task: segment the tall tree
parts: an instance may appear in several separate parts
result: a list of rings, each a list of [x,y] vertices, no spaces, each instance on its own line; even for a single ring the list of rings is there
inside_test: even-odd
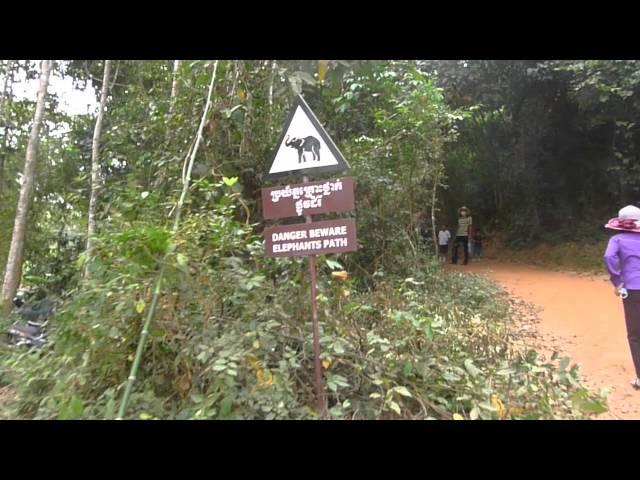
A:
[[[33,194],[40,130],[45,108],[47,90],[52,62],[48,60],[42,60],[40,68],[40,80],[35,111],[27,148],[21,188],[17,206],[12,237],[5,273],[0,304],[6,306],[8,301],[15,295],[21,279],[27,220]]]
[[[2,142],[0,145],[0,179],[3,178],[5,158],[6,158],[6,148],[9,128],[6,111],[7,98],[11,95],[9,90],[13,77],[13,73],[14,61],[10,60],[7,60],[4,65],[4,74],[2,91],[0,94],[0,126],[3,130],[3,135]],[[2,187],[2,183],[0,180],[0,192]]]
[[[181,60],[174,60],[173,65],[172,83],[171,88],[169,105],[168,116],[169,122],[172,118],[174,113],[178,92],[179,70],[180,70]],[[172,128],[167,128],[165,134],[165,143],[169,144],[171,137]]]
[[[4,64],[4,74],[2,91],[0,95],[0,119],[3,119],[3,114],[5,99],[7,92],[12,69],[12,60],[7,60]]]
[[[175,104],[176,99],[178,91],[178,85],[179,71],[181,63],[181,60],[174,60],[173,67],[173,72],[171,93],[169,111],[169,115],[172,115],[174,110]]]
[[[98,195],[100,190],[100,173],[99,150],[101,132],[104,114],[108,93],[109,85],[110,67],[111,61],[105,59],[100,104],[95,124],[92,145],[91,191],[88,217],[87,248],[88,266],[90,262],[96,229],[96,212]]]

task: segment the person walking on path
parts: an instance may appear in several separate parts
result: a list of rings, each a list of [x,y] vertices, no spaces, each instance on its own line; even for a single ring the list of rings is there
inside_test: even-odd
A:
[[[459,216],[455,242],[453,250],[452,261],[453,264],[457,264],[458,256],[458,249],[461,244],[464,251],[464,264],[467,265],[469,258],[469,236],[472,223],[471,211],[465,206],[461,206],[458,211]]]
[[[619,211],[618,217],[612,219],[604,226],[608,229],[622,231],[610,238],[604,257],[605,263],[608,270],[615,294],[622,297],[628,339],[637,378],[632,383],[633,389],[640,390],[640,208],[633,206],[626,206]]]
[[[448,246],[451,235],[448,229],[448,225],[443,225],[438,234],[439,252],[439,258],[441,262],[446,262],[448,253]]]

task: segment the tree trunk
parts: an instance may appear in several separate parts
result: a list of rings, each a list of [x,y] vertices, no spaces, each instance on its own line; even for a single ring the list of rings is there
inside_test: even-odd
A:
[[[178,85],[178,74],[181,63],[181,60],[174,60],[173,69],[173,73],[171,93],[170,99],[169,112],[169,116],[172,116],[175,106],[175,102],[177,97]]]
[[[432,194],[431,211],[432,231],[432,235],[434,247],[434,257],[438,260],[438,247],[435,213],[436,208],[437,192],[437,188],[439,184],[439,180],[440,174],[439,169],[434,176],[434,180]]]
[[[239,149],[239,158],[242,159],[246,156],[249,141],[248,136],[251,129],[252,98],[252,94],[247,84],[246,79],[250,65],[248,66],[245,60],[242,65],[242,80],[244,84],[243,89],[244,95],[240,100],[245,103],[246,107],[243,119]],[[237,82],[235,86],[237,92],[240,88],[240,85]],[[236,79],[240,80],[239,75]]]
[[[622,156],[623,150],[617,146],[618,134],[617,118],[614,117],[612,139],[612,145],[611,149],[614,163],[617,167],[618,175],[618,189],[619,203],[624,204],[628,203],[627,195],[626,180],[624,164],[624,154]],[[616,153],[620,153],[619,159],[618,161]]]
[[[175,108],[176,101],[178,89],[179,70],[181,62],[181,60],[174,60],[173,66],[172,83],[168,115],[167,122],[171,122]],[[168,146],[170,142],[172,129],[170,123],[166,126],[165,137],[165,144]]]
[[[13,61],[7,59],[5,66],[5,70],[4,75],[2,92],[0,96],[0,117],[3,127],[4,125],[4,109],[5,99],[7,94],[7,90],[9,85],[9,79],[11,75]]]
[[[235,94],[239,77],[240,71],[240,60],[234,60],[234,65],[233,82],[231,86],[230,94],[231,98]]]
[[[88,218],[87,245],[87,267],[91,264],[93,244],[96,230],[96,218],[97,200],[101,185],[100,173],[99,150],[101,131],[106,103],[108,94],[110,70],[110,60],[105,60],[100,104],[94,130],[92,146],[91,191]]]
[[[21,278],[27,220],[33,193],[40,129],[45,110],[46,96],[52,62],[44,59],[41,64],[40,82],[33,122],[27,147],[22,183],[18,200],[10,249],[8,256],[0,303],[4,308],[8,307],[8,303],[15,295],[20,283]]]
[[[14,61],[8,60],[5,65],[5,68],[2,93],[0,97],[0,125],[3,129],[3,138],[2,143],[0,146],[0,193],[2,192],[5,162],[7,154],[6,150],[7,144],[9,127],[7,117],[5,110],[7,101],[9,85],[13,82],[13,67]]]
[[[277,64],[276,60],[273,60],[272,64],[270,82],[268,100],[269,107],[273,105],[273,95],[274,85],[276,73]]]

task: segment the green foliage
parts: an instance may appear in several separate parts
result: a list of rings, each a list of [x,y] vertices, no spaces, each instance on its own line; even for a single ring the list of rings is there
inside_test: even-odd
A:
[[[570,368],[568,359],[545,361],[534,352],[514,350],[511,345],[514,336],[501,293],[481,278],[444,273],[436,266],[428,273],[417,272],[413,279],[384,281],[371,291],[356,291],[346,299],[326,271],[320,275],[321,335],[322,356],[330,413],[333,418],[450,418],[457,413],[467,418],[493,419],[578,418],[603,411],[603,399],[581,388],[576,366]],[[217,269],[192,266],[194,280],[184,292],[163,294],[160,313],[153,327],[142,370],[142,384],[133,398],[129,418],[203,418],[286,419],[315,418],[312,384],[312,337],[304,300],[305,292],[296,278],[296,261],[279,276],[277,287],[248,267],[261,258],[258,251],[244,259],[221,263]],[[11,415],[30,418],[112,418],[116,393],[127,375],[125,356],[132,350],[137,331],[126,326],[140,321],[132,299],[126,303],[124,290],[103,303],[89,292],[77,296],[59,318],[55,349],[42,356],[6,354],[1,379],[17,385],[17,399],[11,406]],[[258,282],[258,287],[249,286],[251,278]]]
[[[600,240],[592,239],[588,241],[584,240],[572,242],[542,243],[532,248],[512,249],[502,247],[500,257],[504,260],[516,263],[520,262],[532,265],[538,265],[550,269],[556,269],[582,272],[600,275],[603,273],[603,263],[602,256],[607,247],[607,238]]]
[[[417,229],[432,203],[432,190],[441,185],[443,178],[441,153],[444,144],[454,138],[451,126],[451,112],[445,107],[441,89],[436,87],[432,77],[417,70],[412,62],[374,62],[345,77],[343,94],[334,100],[337,113],[345,119],[350,139],[344,143],[344,153],[349,158],[357,179],[359,239],[365,247],[348,264],[366,265],[370,273],[380,269],[399,272],[405,264],[407,256],[417,257],[421,242]]]
[[[458,61],[421,62],[427,71],[437,71],[438,85],[444,88],[447,102],[450,106],[468,108],[470,115],[458,123],[458,141],[446,147],[446,167],[449,186],[443,198],[447,206],[441,220],[451,223],[460,204],[470,205],[474,213],[474,222],[490,229],[508,234],[514,246],[529,247],[545,241],[573,241],[577,231],[589,236],[599,235],[602,224],[623,205],[636,202],[640,188],[638,129],[640,63],[636,61],[590,60],[580,61],[505,61],[470,60]],[[584,221],[589,228],[578,228]]]

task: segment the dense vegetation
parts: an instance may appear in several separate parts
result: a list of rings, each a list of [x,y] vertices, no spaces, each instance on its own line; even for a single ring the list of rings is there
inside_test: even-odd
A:
[[[420,234],[420,224],[433,213],[447,219],[462,200],[474,208],[482,220],[526,242],[538,240],[569,216],[603,215],[638,189],[633,162],[619,160],[617,190],[581,190],[591,179],[603,180],[604,159],[597,152],[613,147],[616,160],[638,154],[622,131],[614,147],[585,119],[600,118],[634,134],[633,113],[616,111],[615,95],[636,98],[636,84],[619,78],[634,62],[528,62],[270,61],[112,61],[102,129],[92,150],[96,115],[66,115],[52,94],[47,97],[22,266],[22,284],[37,286],[59,301],[51,346],[34,354],[0,345],[0,386],[12,394],[0,403],[0,415],[11,418],[115,418],[145,319],[159,278],[159,299],[125,418],[315,418],[312,382],[313,371],[306,263],[301,259],[265,259],[261,237],[260,190],[266,183],[262,175],[296,93],[302,93],[352,166],[356,184],[356,212],[361,249],[355,254],[319,258],[322,359],[331,418],[578,418],[603,410],[602,399],[586,391],[566,359],[545,360],[512,344],[516,334],[502,293],[482,278],[443,273]],[[7,259],[25,157],[36,104],[11,93],[11,78],[18,72],[37,77],[36,64],[4,61],[1,73],[6,81],[0,115],[4,143],[0,147],[0,257]],[[99,101],[105,61],[54,62],[52,74],[70,76],[80,86],[94,86]],[[97,178],[95,233],[89,252],[85,251],[91,192]],[[546,132],[565,135],[574,127],[572,140],[551,139],[544,156],[535,149]],[[612,100],[595,105],[589,89],[607,87]],[[576,160],[586,151],[595,158],[588,168],[575,168]],[[350,272],[345,282],[330,275],[335,269]],[[190,183],[185,172],[191,155],[195,155]],[[587,137],[601,150],[580,143]],[[205,109],[211,84],[211,109]],[[535,179],[555,179],[551,186]],[[202,142],[197,141],[202,119]]]
[[[542,242],[581,241],[602,243],[604,236],[602,225],[624,205],[638,204],[640,195],[640,125],[637,121],[640,114],[640,62],[634,60],[526,61],[501,61],[476,60],[425,62],[424,70],[437,72],[437,83],[445,89],[447,102],[455,108],[466,108],[470,113],[466,121],[460,124],[459,139],[447,152],[447,173],[449,188],[444,194],[450,219],[456,205],[462,202],[474,207],[474,218],[488,230],[504,237],[514,246],[532,246]]]

